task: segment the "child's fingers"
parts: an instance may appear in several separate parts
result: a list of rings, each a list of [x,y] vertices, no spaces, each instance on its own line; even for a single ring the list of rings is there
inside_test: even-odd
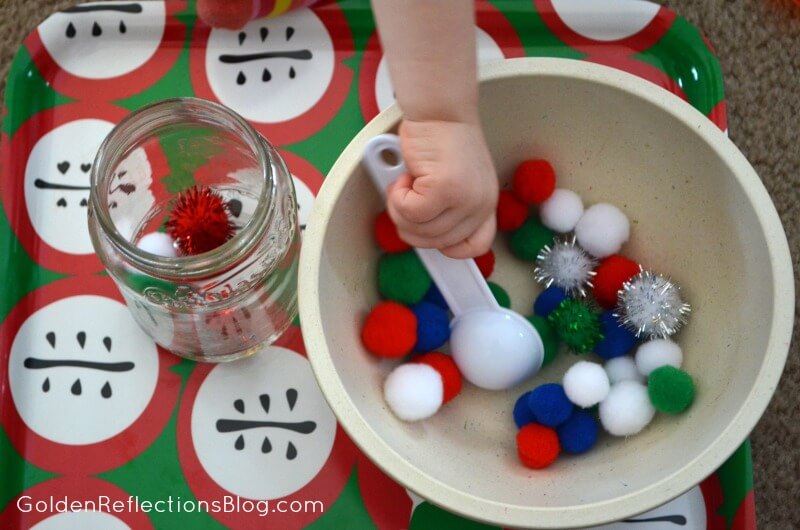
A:
[[[427,190],[424,194],[414,189],[414,179],[408,174],[401,176],[388,191],[387,198],[388,205],[395,214],[409,222],[419,224],[428,222],[434,219],[448,207],[447,203],[439,198],[435,190]]]
[[[441,252],[447,256],[456,259],[464,259],[479,256],[487,252],[490,248],[496,232],[496,223],[495,216],[492,215],[483,223],[478,228],[475,232],[465,239],[454,245],[441,249]]]

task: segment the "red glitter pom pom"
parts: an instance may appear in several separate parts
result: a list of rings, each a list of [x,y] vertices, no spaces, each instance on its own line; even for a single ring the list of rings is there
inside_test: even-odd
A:
[[[368,316],[362,329],[361,338],[368,351],[379,357],[398,358],[410,353],[417,340],[417,318],[411,310],[402,304],[390,301],[385,301],[376,305]]]
[[[549,198],[555,189],[556,179],[552,166],[545,160],[529,160],[520,164],[515,171],[513,179],[513,188],[514,192],[519,199],[525,203],[530,204],[540,204]]]
[[[500,191],[498,199],[497,212],[496,216],[497,220],[497,231],[514,231],[523,225],[529,214],[528,206],[515,197],[511,191]]]
[[[182,193],[179,193],[177,202],[170,212],[166,226],[167,232],[177,243],[179,248],[184,255],[197,255],[215,249],[230,239],[234,234],[235,226],[229,218],[227,204],[219,194],[204,186],[195,186]]]
[[[415,357],[412,362],[427,364],[433,368],[441,375],[443,383],[443,403],[447,403],[458,395],[462,388],[463,383],[462,374],[453,360],[450,356],[439,352],[432,352]]]
[[[560,452],[560,445],[556,431],[550,428],[535,423],[531,423],[524,426],[517,434],[517,442],[518,454],[521,461],[526,467],[537,469],[546,468],[556,460]]]
[[[491,249],[484,254],[476,257],[475,256],[474,260],[483,277],[488,278],[492,273],[494,269],[495,263],[495,255]]]
[[[197,12],[199,17],[207,24],[215,28],[238,29],[243,27],[251,18],[253,11],[253,4],[252,0],[240,0],[210,1],[197,1]]]
[[[400,238],[396,226],[386,211],[383,211],[376,217],[374,227],[375,237],[378,244],[384,252],[391,253],[400,253],[408,250],[412,247]]]
[[[618,292],[622,287],[623,283],[640,272],[640,265],[629,259],[619,255],[613,255],[604,259],[596,269],[596,275],[593,280],[594,287],[593,294],[598,303],[605,309],[611,309],[616,306]]]

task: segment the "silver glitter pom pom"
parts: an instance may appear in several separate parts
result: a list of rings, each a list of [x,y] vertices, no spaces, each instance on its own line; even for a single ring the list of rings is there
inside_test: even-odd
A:
[[[537,265],[534,271],[534,279],[546,288],[554,285],[561,288],[570,296],[586,296],[586,290],[593,287],[592,279],[596,274],[594,270],[598,262],[576,243],[574,235],[571,239],[556,239],[552,246],[546,244],[536,258]]]
[[[618,303],[615,316],[638,337],[645,337],[651,339],[668,337],[674,334],[687,322],[691,307],[681,299],[679,286],[663,276],[647,270],[643,270],[623,284],[618,294]]]

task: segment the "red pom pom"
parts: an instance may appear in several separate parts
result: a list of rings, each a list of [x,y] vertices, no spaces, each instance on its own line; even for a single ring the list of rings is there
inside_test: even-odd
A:
[[[484,278],[488,278],[492,273],[494,269],[495,263],[495,255],[491,249],[482,255],[474,258],[476,264]]]
[[[514,231],[523,225],[529,214],[528,206],[515,197],[513,193],[509,191],[501,191],[498,198],[497,213],[497,231]]]
[[[526,467],[537,469],[546,468],[556,460],[560,452],[560,445],[556,431],[550,428],[535,423],[531,423],[524,426],[517,434],[517,442],[518,454],[521,461]]]
[[[612,255],[602,260],[596,269],[596,275],[593,280],[593,295],[599,304],[606,309],[610,309],[616,306],[618,292],[622,287],[623,283],[641,271],[638,263],[619,255]]]
[[[540,204],[549,198],[552,194],[556,185],[556,178],[552,166],[545,160],[529,160],[520,164],[515,171],[513,179],[513,190],[517,197],[526,204]]]
[[[404,305],[390,301],[385,301],[375,306],[368,316],[362,329],[361,337],[366,349],[378,357],[398,358],[410,353],[417,340],[417,319],[413,312]]]
[[[198,0],[197,5],[197,15],[208,25],[215,28],[238,29],[244,26],[249,20],[253,12],[253,4],[252,0],[227,0],[223,1],[215,0]]]
[[[186,255],[196,255],[204,253],[219,247],[233,236],[235,227],[229,217],[228,207],[221,195],[204,186],[194,186],[186,191],[178,194],[177,202],[170,212],[165,226],[168,233],[177,243],[180,250]]]
[[[412,248],[410,245],[401,239],[395,225],[386,211],[383,211],[376,217],[374,225],[375,238],[378,244],[384,252],[391,253],[397,253],[404,252]]]
[[[447,403],[458,395],[461,391],[463,382],[461,373],[454,361],[450,356],[439,352],[433,352],[415,357],[412,362],[427,364],[433,368],[441,375],[443,383],[443,403]]]

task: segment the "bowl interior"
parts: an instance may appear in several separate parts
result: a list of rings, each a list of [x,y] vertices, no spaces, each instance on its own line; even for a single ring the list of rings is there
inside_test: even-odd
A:
[[[531,471],[517,462],[512,407],[519,394],[541,383],[556,381],[579,357],[565,351],[532,379],[506,392],[489,392],[466,385],[463,394],[427,421],[411,424],[396,420],[382,399],[382,382],[396,363],[376,360],[365,351],[359,339],[361,322],[376,301],[376,264],[379,252],[372,238],[372,221],[383,205],[358,162],[364,141],[356,140],[325,182],[333,191],[319,194],[328,224],[320,230],[322,245],[315,281],[321,344],[309,344],[311,358],[327,356],[324,367],[314,362],[319,380],[338,416],[358,444],[399,480],[440,504],[473,517],[516,524],[569,527],[618,519],[663,504],[704,477],[696,474],[687,482],[671,480],[708,458],[719,464],[738,444],[718,448],[713,443],[729,428],[751,394],[763,366],[773,324],[774,275],[768,240],[761,218],[736,174],[741,171],[689,123],[652,101],[599,78],[623,75],[593,69],[583,78],[526,68],[522,74],[495,76],[482,82],[480,105],[485,133],[501,180],[505,183],[518,163],[529,158],[547,158],[556,170],[559,186],[577,191],[587,205],[607,201],[620,207],[631,220],[632,236],[622,253],[680,283],[684,297],[693,307],[689,325],[675,337],[685,352],[685,367],[697,380],[697,400],[687,413],[672,418],[661,413],[641,435],[622,440],[603,433],[597,447],[585,456],[563,456],[547,470]],[[507,249],[507,234],[498,234],[494,246],[498,262],[492,278],[510,293],[514,310],[529,315],[540,288],[532,279],[532,265],[515,259]],[[365,138],[395,127],[397,115],[369,125]],[[670,94],[663,95],[668,105],[676,105]]]

